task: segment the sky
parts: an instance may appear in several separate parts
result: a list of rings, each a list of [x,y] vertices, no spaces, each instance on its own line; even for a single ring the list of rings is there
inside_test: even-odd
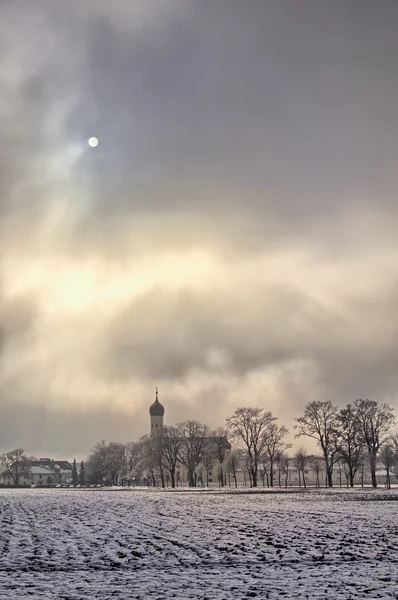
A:
[[[341,406],[363,396],[398,407],[398,202],[398,3],[394,0],[244,0],[20,0],[0,0],[0,303],[1,325],[0,386],[0,452],[22,445],[28,454],[58,458],[84,457],[98,440],[130,441],[146,433],[156,385],[168,424],[193,418],[218,427],[239,406],[258,406],[272,411],[289,430],[310,400],[329,400]],[[93,135],[101,142],[94,150],[86,142]]]

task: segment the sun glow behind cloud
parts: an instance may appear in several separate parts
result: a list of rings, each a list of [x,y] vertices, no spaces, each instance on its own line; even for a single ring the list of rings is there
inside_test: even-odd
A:
[[[105,261],[93,260],[74,262],[65,257],[30,258],[21,256],[15,259],[6,258],[3,263],[3,271],[5,283],[5,298],[11,301],[20,295],[33,293],[40,305],[46,308],[48,315],[57,315],[85,310],[114,311],[119,309],[120,305],[152,290],[160,289],[206,288],[210,280],[215,278],[217,271],[217,263],[204,251],[196,250],[179,254],[163,252],[140,260],[131,259],[122,265],[110,264]]]

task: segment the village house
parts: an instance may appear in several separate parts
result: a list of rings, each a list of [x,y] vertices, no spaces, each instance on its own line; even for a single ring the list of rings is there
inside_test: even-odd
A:
[[[59,461],[48,458],[41,458],[37,460],[31,460],[29,472],[22,476],[19,482],[18,486],[26,486],[59,485],[69,485],[72,481],[72,465],[67,461]],[[15,485],[11,476],[7,474],[2,474],[0,477],[0,484],[11,486]]]

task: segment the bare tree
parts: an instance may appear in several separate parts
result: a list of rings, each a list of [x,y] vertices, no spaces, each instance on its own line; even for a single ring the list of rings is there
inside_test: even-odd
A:
[[[126,448],[123,443],[114,442],[110,442],[106,448],[104,464],[105,470],[105,476],[108,482],[112,485],[118,485],[123,478],[126,471]]]
[[[390,474],[394,469],[396,459],[394,446],[391,441],[385,443],[380,450],[380,459],[386,471],[386,486],[389,490],[391,487],[391,481]]]
[[[259,466],[259,473],[262,480],[262,485],[265,486],[265,479],[267,480],[267,484],[266,482],[267,487],[269,487],[270,477],[269,473],[270,469],[270,464],[265,454],[261,460],[260,459]]]
[[[219,482],[222,487],[225,485],[224,466],[226,458],[231,448],[231,446],[228,440],[229,431],[225,428],[219,427],[211,433],[211,444],[214,450],[214,454],[219,464]]]
[[[360,466],[364,446],[364,442],[361,425],[358,416],[357,411],[352,404],[348,404],[345,408],[341,409],[338,415],[337,422],[337,442],[338,452],[347,468],[350,487],[354,487],[354,481],[355,475]]]
[[[146,467],[150,474],[153,484],[157,486],[157,477],[160,476],[161,485],[162,489],[166,487],[165,473],[166,467],[164,457],[164,440],[162,434],[162,427],[150,435],[147,435],[142,438]]]
[[[158,458],[153,451],[153,447],[150,443],[150,436],[146,435],[139,439],[138,443],[140,444],[141,450],[141,464],[143,472],[143,478],[149,487],[151,485],[155,488],[158,484]]]
[[[209,487],[209,477],[211,472],[214,467],[215,459],[214,449],[209,445],[202,459],[201,464],[202,467],[205,472],[206,476],[206,486]],[[203,484],[204,486],[204,481]]]
[[[291,448],[291,444],[286,441],[286,438],[289,432],[287,428],[283,426],[279,426],[274,422],[270,422],[266,428],[265,439],[265,446],[264,450],[269,462],[269,484],[272,488],[274,484],[274,466],[278,456],[278,454],[285,452],[287,449]]]
[[[143,450],[141,442],[130,442],[126,444],[127,477],[130,485],[131,480],[134,484],[142,479],[143,471]]]
[[[242,459],[243,470],[244,486],[246,487],[247,478],[245,477],[247,476],[249,480],[249,486],[253,488],[252,473],[252,462],[250,456],[246,453],[244,453],[243,460]]]
[[[232,435],[245,451],[248,458],[248,468],[250,473],[251,487],[257,487],[257,482],[259,463],[264,453],[266,445],[266,433],[269,426],[276,418],[272,416],[271,412],[265,412],[264,409],[246,407],[242,407],[235,410],[234,414],[225,420],[232,433]]]
[[[107,449],[107,445],[105,440],[100,440],[92,449],[90,453],[86,462],[86,473],[87,479],[89,483],[96,484],[103,483],[106,476],[105,460],[106,456]]]
[[[368,451],[373,488],[377,488],[376,469],[376,462],[378,453],[383,444],[388,440],[391,429],[395,422],[395,418],[393,414],[393,409],[386,404],[379,404],[378,402],[367,399],[357,399],[354,404],[354,409],[360,424],[362,435]]]
[[[330,401],[320,402],[322,401],[312,401],[305,408],[303,417],[295,418],[296,423],[295,427],[298,431],[295,437],[306,436],[316,440],[322,450],[326,469],[327,483],[328,487],[333,487],[333,465],[337,458],[336,435],[338,420],[338,408],[332,405]]]
[[[369,456],[367,452],[368,451],[366,451],[362,453],[360,460],[359,472],[360,474],[361,487],[364,488],[365,472],[365,466],[370,464],[369,463]]]
[[[105,440],[102,440],[94,446],[86,462],[86,472],[88,481],[92,483],[104,483],[117,486],[119,482],[122,481],[127,471],[127,451],[125,445],[117,442],[110,442],[108,445]]]
[[[394,463],[392,467],[391,471],[395,476],[398,480],[398,434],[394,434],[390,438],[394,453]]]
[[[290,465],[290,461],[288,455],[282,452],[278,458],[279,469],[283,474],[285,478],[285,488],[287,488],[288,484],[289,469]]]
[[[278,470],[278,485],[281,489],[282,485],[282,473],[281,464],[283,460],[284,453],[283,452],[279,452],[276,457],[276,462],[275,460]]]
[[[302,477],[304,488],[306,488],[305,472],[307,465],[308,461],[308,457],[305,448],[301,447],[295,453],[294,461],[299,475],[299,485],[301,488],[301,479],[300,474]]]
[[[240,452],[236,450],[232,450],[228,455],[226,467],[227,471],[233,475],[235,486],[237,489],[237,473],[240,467],[242,458]]]
[[[162,455],[163,463],[170,475],[172,489],[176,487],[176,471],[182,444],[182,440],[176,427],[168,426],[164,426],[160,431],[162,446]]]
[[[31,471],[30,464],[30,460],[26,455],[23,449],[18,448],[5,453],[0,456],[0,474],[9,477],[17,487],[22,476],[28,477]]]
[[[337,469],[338,475],[339,485],[340,489],[342,486],[342,475],[344,471],[345,465],[346,467],[345,463],[340,454],[337,457],[337,459],[335,465]]]
[[[181,445],[179,449],[179,461],[187,468],[189,484],[190,487],[196,487],[196,482],[195,471],[199,465],[203,460],[209,445],[209,427],[196,421],[185,421],[177,426],[179,434],[181,438]]]
[[[310,465],[314,472],[316,477],[316,486],[320,488],[320,481],[319,476],[322,471],[322,468],[324,464],[324,458],[320,456],[310,456],[309,459],[308,464]]]

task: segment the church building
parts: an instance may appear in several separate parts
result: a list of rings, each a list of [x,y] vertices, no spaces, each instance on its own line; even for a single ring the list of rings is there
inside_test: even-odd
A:
[[[165,411],[164,406],[159,401],[158,387],[156,388],[155,400],[149,409],[150,421],[150,435],[153,435],[163,427],[163,423]],[[211,465],[207,465],[206,473],[203,473],[204,469],[200,468],[197,474],[198,478],[198,482],[204,483],[205,481],[211,483],[218,483],[220,466],[215,457]],[[177,463],[176,480],[178,485],[188,485],[188,473],[186,467],[181,463]],[[230,442],[226,441],[226,456],[230,452],[231,448]]]

